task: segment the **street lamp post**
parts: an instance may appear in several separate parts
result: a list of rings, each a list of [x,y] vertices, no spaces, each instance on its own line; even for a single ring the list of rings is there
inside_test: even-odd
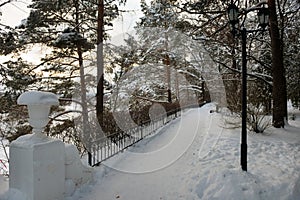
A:
[[[246,48],[247,32],[246,28],[243,28],[241,32],[242,36],[242,124],[241,143],[241,164],[242,170],[247,171],[247,121],[246,123],[247,116],[247,53]]]
[[[246,14],[251,11],[257,10],[258,20],[261,29],[255,30],[247,30],[242,23],[242,29],[239,29],[239,11],[237,6],[231,2],[227,9],[229,21],[232,27],[232,31],[234,36],[237,34],[241,34],[242,48],[242,120],[241,143],[241,167],[243,171],[247,171],[247,115],[247,53],[246,49],[247,41],[247,33],[251,32],[264,31],[269,21],[269,17],[268,8],[262,7],[258,7],[245,12],[245,16]]]

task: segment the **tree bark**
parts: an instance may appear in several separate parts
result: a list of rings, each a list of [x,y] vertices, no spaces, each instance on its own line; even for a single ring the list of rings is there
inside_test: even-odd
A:
[[[169,57],[167,54],[166,58],[166,62],[163,64],[167,65],[165,66],[166,70],[166,74],[167,90],[167,98],[169,103],[172,103],[172,99],[171,86],[171,71],[170,66]]]
[[[98,121],[101,127],[103,127],[103,121],[104,103],[103,99],[104,95],[104,72],[103,51],[103,44],[104,14],[104,1],[102,0],[98,0],[98,17],[97,21],[98,25],[97,30],[97,84],[96,105],[96,113]]]
[[[87,96],[84,67],[82,47],[78,43],[77,46],[77,51],[78,61],[80,72],[80,78],[81,96],[82,116],[82,121],[83,123],[81,139],[83,142],[88,152],[89,156],[89,157],[88,161],[91,166],[91,159],[90,155],[91,151],[91,129],[89,123],[88,111]],[[79,4],[78,0],[74,1],[76,9],[76,14],[75,18],[76,24],[76,28],[75,28],[77,33],[80,33],[80,29],[79,14],[80,16],[79,8]]]
[[[279,30],[278,21],[276,10],[276,0],[268,0],[268,5],[270,13],[270,31],[271,41],[272,61],[272,65],[273,87],[272,93],[273,99],[273,126],[277,128],[281,128],[285,126],[284,118],[286,115],[286,93],[285,89],[286,89],[285,73],[283,61],[283,42],[282,37]]]
[[[170,56],[168,54],[168,37],[169,36],[165,35],[165,41],[166,39],[165,45],[165,49],[166,53],[164,57],[163,64],[165,65],[166,71],[166,76],[167,92],[167,98],[169,103],[172,103],[172,99],[171,84],[171,67]]]

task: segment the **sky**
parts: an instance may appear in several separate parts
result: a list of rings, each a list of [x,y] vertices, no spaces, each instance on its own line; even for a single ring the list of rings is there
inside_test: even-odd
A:
[[[2,15],[0,19],[1,19],[0,23],[14,27],[20,24],[21,20],[25,18],[29,15],[29,10],[27,7],[30,3],[32,1],[27,0],[19,1],[20,0],[16,0],[2,7],[1,8]]]
[[[141,9],[140,6],[140,1],[138,0],[127,0],[127,2],[125,6],[120,7],[120,10],[127,10],[131,12],[123,13],[122,11],[122,15],[117,18],[114,22],[114,25],[113,30],[108,33],[112,36],[111,37],[112,43],[115,43],[120,44],[126,37],[126,33],[128,33],[132,34],[136,23],[142,15]]]
[[[121,14],[114,22],[114,26],[112,30],[108,32],[111,37],[111,42],[115,44],[122,44],[127,35],[126,33],[133,33],[134,26],[136,25],[136,21],[143,15],[140,8],[140,0],[128,0],[125,6],[123,5],[118,8],[121,10],[128,10],[131,12],[121,12]],[[31,0],[15,0],[10,3],[3,6],[0,9],[2,16],[0,16],[0,23],[6,25],[13,27],[20,25],[22,20],[27,18],[30,12],[30,9],[26,7],[31,4]],[[48,50],[42,47],[38,47],[23,55],[26,59],[28,61],[34,64],[38,64],[39,60],[37,57],[42,54]],[[4,60],[8,58],[5,57],[0,57],[0,60]],[[0,3],[4,1],[0,0]]]
[[[114,23],[114,30],[109,32],[114,38],[114,36],[118,36],[123,33],[132,31],[133,27],[134,27],[136,22],[142,15],[141,11],[140,10],[140,1],[138,0],[127,0],[127,2],[125,6],[121,6],[120,9],[123,10],[127,10],[131,11],[127,13],[122,13],[122,15],[117,18]],[[2,7],[1,8],[2,15],[0,18],[0,22],[3,24],[8,25],[12,27],[14,27],[20,24],[22,19],[24,19],[28,16],[30,11],[27,7],[30,3],[32,1],[28,0],[16,0]]]

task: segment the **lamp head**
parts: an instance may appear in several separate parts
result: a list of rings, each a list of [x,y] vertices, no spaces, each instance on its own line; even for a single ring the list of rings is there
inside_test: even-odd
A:
[[[227,12],[230,24],[234,27],[235,27],[235,25],[239,22],[238,15],[239,17],[239,12],[238,7],[234,4],[230,4],[227,9]]]
[[[265,7],[261,7],[263,8],[260,8],[257,14],[258,18],[259,25],[264,29],[266,29],[264,28],[268,25],[269,21],[269,9]]]

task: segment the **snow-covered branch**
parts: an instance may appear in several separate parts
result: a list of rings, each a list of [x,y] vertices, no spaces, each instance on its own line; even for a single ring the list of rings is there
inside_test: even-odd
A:
[[[64,115],[71,113],[82,113],[82,111],[76,110],[68,110],[66,111],[65,111],[61,113],[60,113],[53,117],[48,117],[50,118],[50,122],[53,121],[64,121],[62,120],[56,119]]]
[[[199,79],[201,79],[193,73],[189,72],[190,71],[178,70],[178,73],[185,74],[186,74],[194,78]]]
[[[247,13],[255,10],[259,10],[260,9],[262,5],[267,4],[267,1],[265,0],[263,0],[254,5],[248,8],[245,8],[245,12]]]
[[[72,102],[76,103],[80,105],[81,105],[83,104],[79,101],[74,99],[64,98],[59,98],[59,101]]]
[[[199,86],[195,85],[189,85],[185,86],[181,86],[180,91],[188,89],[187,90],[197,91],[198,92],[202,92],[202,90],[203,88]]]
[[[134,95],[135,98],[144,100],[149,101],[153,103],[168,103],[168,101],[163,101],[152,99],[146,97],[138,96]]]
[[[258,79],[261,80],[270,86],[272,86],[272,83],[266,80],[265,78],[273,79],[272,78],[271,76],[255,73],[257,74],[249,73],[247,73],[247,75]],[[237,73],[241,73],[241,71],[237,69],[232,68],[223,63],[219,61],[214,61],[226,68],[232,71]]]

